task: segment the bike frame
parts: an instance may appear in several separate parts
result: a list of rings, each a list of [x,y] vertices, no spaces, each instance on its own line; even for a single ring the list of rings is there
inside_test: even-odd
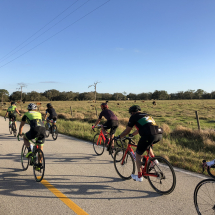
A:
[[[97,145],[99,145],[100,144],[101,146],[101,142],[103,138],[104,143],[106,139],[101,129],[98,140],[97,141]],[[108,142],[109,145],[110,141],[110,139]],[[110,134],[108,133],[107,133],[108,135]]]
[[[129,140],[128,146],[127,148],[124,155],[122,160],[121,165],[123,165],[125,158],[128,152],[128,151],[132,153],[134,153],[133,148],[132,150],[131,146],[137,147],[137,145],[135,145],[135,144],[130,138]],[[150,173],[147,173],[146,171],[147,165],[145,165],[142,171],[142,175],[145,176],[159,177],[158,176],[158,175]],[[147,164],[149,159],[151,158],[149,157],[151,157],[149,153],[151,146],[149,146],[146,151],[147,153],[147,155],[145,155],[144,154],[143,159],[145,159],[145,164]]]

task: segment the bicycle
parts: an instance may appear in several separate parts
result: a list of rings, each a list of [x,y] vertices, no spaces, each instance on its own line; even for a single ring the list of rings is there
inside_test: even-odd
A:
[[[107,143],[105,143],[106,141],[106,139],[102,131],[102,129],[100,132],[100,133],[95,134],[93,141],[93,147],[96,154],[100,156],[101,155],[103,154],[105,147],[106,146],[107,146],[107,150],[109,150],[109,152],[112,158],[114,157],[114,154],[116,150],[116,147],[112,148],[111,145],[113,140],[110,138],[109,139]],[[100,129],[102,128],[102,125],[98,125],[94,128]],[[116,140],[115,142],[118,147],[122,147],[121,143],[120,145]],[[96,132],[93,127],[92,125],[92,128],[95,133]],[[106,134],[110,137],[110,134],[108,133]]]
[[[176,178],[174,170],[171,164],[164,158],[160,156],[156,156],[152,157],[150,156],[149,152],[152,147],[153,143],[146,149],[147,155],[143,155],[143,161],[142,165],[144,166],[142,169],[142,174],[144,178],[148,179],[149,182],[152,188],[157,192],[161,194],[169,194],[175,189],[176,183]],[[125,137],[119,141],[122,141],[120,142],[127,140],[129,141],[126,150],[125,148],[121,148],[116,151],[114,157],[114,166],[117,173],[121,178],[126,179],[131,179],[131,174],[135,174],[135,163],[134,158],[135,154],[132,148],[130,147],[137,147],[137,146],[133,140],[132,142],[132,137]]]
[[[27,170],[29,165],[33,166],[33,171],[36,182],[40,182],[43,179],[45,171],[45,161],[44,154],[42,150],[38,148],[38,144],[40,144],[43,142],[40,140],[37,139],[39,138],[35,138],[35,141],[31,140],[29,141],[35,145],[30,144],[30,146],[33,150],[32,151],[32,155],[28,158],[25,157],[28,152],[28,151],[27,147],[23,144],[21,152],[21,162],[23,170]],[[20,141],[19,137],[19,133],[17,136],[18,141]],[[24,134],[25,133],[21,134],[24,135]],[[39,170],[38,168],[39,166]]]
[[[13,133],[14,137],[16,137],[17,133],[15,122],[14,117],[11,118],[12,123],[10,124],[9,125],[9,131],[11,135]],[[6,117],[5,120],[6,122]]]
[[[208,165],[207,167],[207,171],[209,175],[213,178],[215,178],[215,164],[209,167]],[[202,163],[204,164],[206,161],[207,160],[203,160]],[[203,169],[202,174],[204,171],[204,166]]]
[[[46,132],[46,136],[48,139],[50,132],[52,135],[52,137],[55,141],[57,139],[58,135],[58,133],[57,126],[53,124],[53,120],[51,120],[50,123],[47,123],[45,124]],[[51,123],[52,123],[51,127],[50,124]]]

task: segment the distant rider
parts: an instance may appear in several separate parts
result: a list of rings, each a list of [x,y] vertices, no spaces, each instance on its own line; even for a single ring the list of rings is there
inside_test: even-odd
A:
[[[57,117],[57,116],[56,112],[51,103],[49,103],[48,102],[45,116],[45,120],[46,120],[48,125],[51,125],[49,123],[52,119],[53,121],[53,125],[56,125]],[[47,115],[47,114],[49,114],[48,118]]]

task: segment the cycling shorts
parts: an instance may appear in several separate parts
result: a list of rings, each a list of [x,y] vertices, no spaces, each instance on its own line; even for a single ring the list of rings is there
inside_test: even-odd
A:
[[[138,143],[136,153],[140,155],[142,155],[146,150],[149,145],[154,144],[158,142],[162,139],[162,134],[159,134],[155,135],[149,135],[141,136],[141,137]]]
[[[25,136],[28,140],[32,140],[33,139],[38,138],[38,140],[42,140],[42,143],[40,144],[44,144],[45,140],[45,127],[39,126],[37,127],[31,128],[25,135]]]
[[[56,123],[57,119],[57,117],[49,117],[51,116],[47,117],[47,120],[51,121],[53,118],[53,123]]]
[[[116,130],[119,125],[119,124],[118,120],[108,120],[107,122],[103,124],[103,126],[105,130],[110,129],[111,129],[110,132],[111,135],[115,134]]]
[[[9,120],[15,119],[13,120],[16,121],[16,116],[13,114],[9,114]]]

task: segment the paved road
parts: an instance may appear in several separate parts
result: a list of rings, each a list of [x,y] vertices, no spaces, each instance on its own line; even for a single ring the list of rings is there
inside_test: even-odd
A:
[[[63,135],[59,135],[58,139],[54,142],[50,136],[46,141],[44,147],[44,151],[46,162],[45,179],[58,190],[86,212],[91,215],[111,215],[113,214],[122,215],[150,214],[154,215],[161,214],[196,214],[193,203],[193,191],[198,182],[205,178],[200,175],[187,172],[176,169],[177,183],[175,191],[169,195],[163,196],[156,193],[150,186],[147,180],[140,182],[136,182],[132,180],[122,181],[115,171],[112,159],[106,151],[102,156],[96,156],[91,143]],[[77,214],[65,204],[41,183],[34,182],[32,167],[26,171],[22,171],[20,160],[20,154],[23,141],[18,142],[8,131],[8,119],[6,122],[0,116],[0,147],[1,151],[0,156],[0,215],[17,214],[36,214],[46,215],[53,214]],[[30,130],[27,124],[24,131]]]

